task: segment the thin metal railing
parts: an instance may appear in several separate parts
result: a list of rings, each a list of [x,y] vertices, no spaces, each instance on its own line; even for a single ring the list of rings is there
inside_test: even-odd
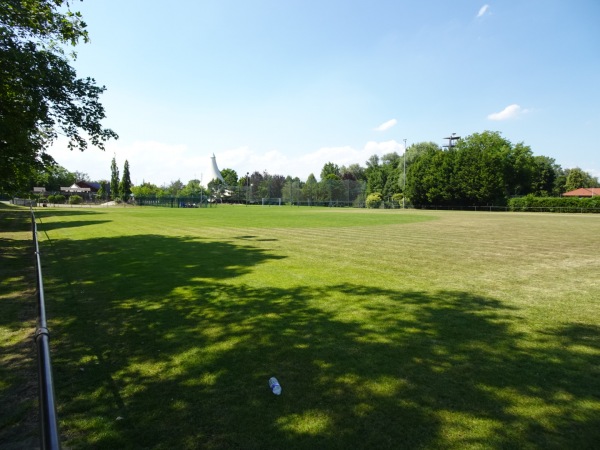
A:
[[[34,337],[37,349],[38,361],[39,398],[40,414],[40,449],[56,450],[61,449],[60,444],[53,383],[52,370],[49,341],[49,333],[47,325],[43,281],[40,254],[37,233],[37,226],[33,209],[31,209],[31,214],[33,238],[35,249],[38,310],[38,325]]]

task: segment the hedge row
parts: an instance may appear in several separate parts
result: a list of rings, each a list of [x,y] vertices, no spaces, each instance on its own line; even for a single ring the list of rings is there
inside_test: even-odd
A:
[[[510,211],[533,211],[546,212],[579,213],[600,213],[600,197],[585,198],[563,197],[536,197],[532,195],[510,199],[508,204]]]

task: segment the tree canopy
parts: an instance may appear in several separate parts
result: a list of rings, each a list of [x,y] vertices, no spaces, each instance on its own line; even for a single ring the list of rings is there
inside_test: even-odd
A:
[[[586,188],[598,186],[598,179],[592,176],[578,167],[576,167],[567,171],[566,170],[565,191],[569,191],[577,189],[582,187]]]
[[[102,126],[101,122],[105,117],[105,111],[98,98],[106,88],[97,86],[93,78],[78,78],[64,50],[65,46],[74,46],[80,41],[88,42],[86,26],[79,12],[70,11],[70,2],[63,0],[3,0],[0,4],[0,105],[0,191],[15,192],[27,189],[28,183],[36,171],[52,166],[55,162],[46,151],[60,134],[67,137],[69,149],[86,150],[89,142],[103,150],[106,139],[117,138],[116,133]]]
[[[535,159],[530,148],[522,143],[514,145],[497,132],[486,131],[482,133],[475,133],[462,140],[455,146],[445,151],[431,146],[414,161],[407,173],[407,195],[415,205],[466,206],[491,205],[505,205],[509,198],[547,190],[552,177],[545,172],[552,169],[552,164],[549,160]]]

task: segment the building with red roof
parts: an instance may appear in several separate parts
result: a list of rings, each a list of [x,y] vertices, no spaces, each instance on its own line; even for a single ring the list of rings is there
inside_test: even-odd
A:
[[[564,197],[574,197],[585,198],[589,197],[600,196],[600,188],[578,188],[578,189],[567,192],[561,195]]]

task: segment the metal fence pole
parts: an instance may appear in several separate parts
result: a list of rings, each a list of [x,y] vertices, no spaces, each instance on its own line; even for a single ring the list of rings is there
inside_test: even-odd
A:
[[[40,415],[40,449],[56,450],[60,449],[60,444],[52,375],[52,370],[49,343],[49,334],[46,319],[45,303],[40,253],[37,236],[37,227],[34,213],[31,209],[33,239],[35,248],[38,307],[38,312],[39,316],[38,327],[35,333],[35,339],[38,356],[38,371],[39,393]]]

